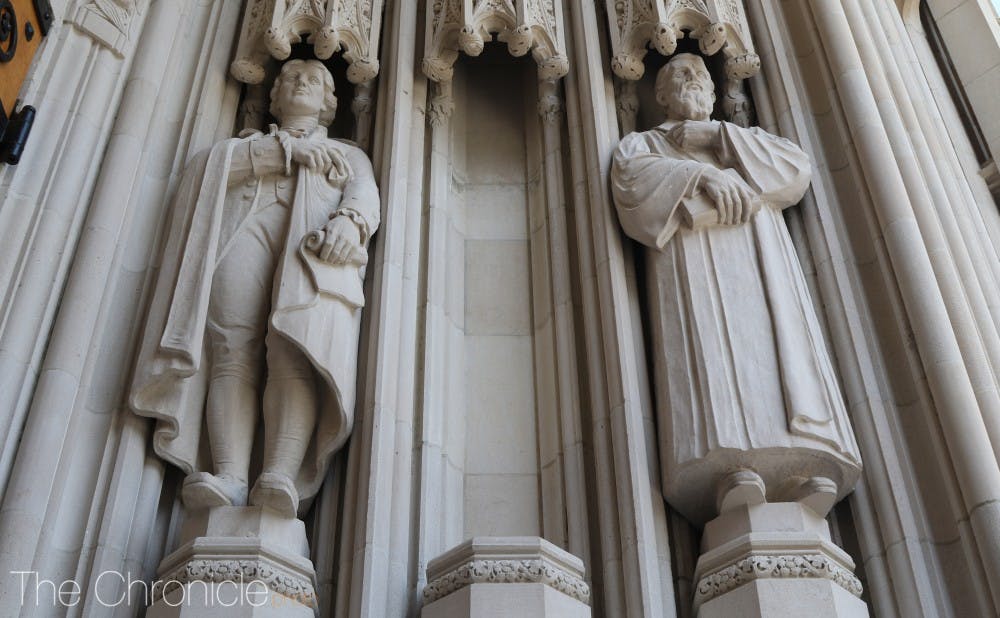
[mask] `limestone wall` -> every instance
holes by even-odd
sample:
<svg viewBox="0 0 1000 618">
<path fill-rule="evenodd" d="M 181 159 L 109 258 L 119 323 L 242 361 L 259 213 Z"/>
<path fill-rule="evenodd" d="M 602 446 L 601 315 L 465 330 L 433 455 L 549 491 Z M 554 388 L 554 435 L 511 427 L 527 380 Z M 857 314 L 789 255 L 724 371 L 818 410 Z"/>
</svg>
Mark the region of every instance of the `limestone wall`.
<svg viewBox="0 0 1000 618">
<path fill-rule="evenodd" d="M 307 518 L 323 616 L 417 616 L 431 561 L 472 536 L 540 536 L 583 561 L 594 616 L 690 616 L 700 533 L 665 504 L 660 487 L 642 264 L 638 247 L 622 233 L 609 193 L 610 158 L 622 135 L 623 86 L 613 70 L 606 4 L 595 0 L 558 1 L 568 72 L 560 76 L 541 54 L 514 58 L 501 42 L 488 42 L 478 59 L 462 52 L 448 81 L 423 66 L 433 26 L 427 2 L 385 2 L 370 134 L 349 135 L 367 140 L 382 198 L 382 221 L 367 268 L 355 428 Z M 911 6 L 886 0 L 745 0 L 749 28 L 762 68 L 749 82 L 759 126 L 797 142 L 813 159 L 813 184 L 801 204 L 785 212 L 864 460 L 863 480 L 830 517 L 836 542 L 854 558 L 872 616 L 994 616 L 1000 600 L 1000 217 Z M 179 174 L 194 154 L 242 129 L 239 105 L 260 95 L 229 75 L 245 3 L 190 0 L 53 1 L 57 24 L 42 46 L 21 98 L 40 111 L 21 165 L 0 167 L 0 615 L 104 615 L 129 588 L 114 572 L 148 582 L 174 545 L 183 512 L 177 489 L 183 474 L 157 457 L 150 444 L 151 424 L 129 412 L 125 399 Z M 999 114 L 988 98 L 1000 67 L 978 42 L 998 24 L 978 21 L 986 0 L 932 6 L 995 154 Z M 34 580 L 15 571 L 79 583 L 78 603 L 34 604 Z M 138 615 L 145 605 L 140 595 L 115 605 L 113 615 Z M 644 60 L 651 69 L 665 61 L 654 49 Z M 638 99 L 640 120 L 648 115 L 648 93 Z"/>
</svg>

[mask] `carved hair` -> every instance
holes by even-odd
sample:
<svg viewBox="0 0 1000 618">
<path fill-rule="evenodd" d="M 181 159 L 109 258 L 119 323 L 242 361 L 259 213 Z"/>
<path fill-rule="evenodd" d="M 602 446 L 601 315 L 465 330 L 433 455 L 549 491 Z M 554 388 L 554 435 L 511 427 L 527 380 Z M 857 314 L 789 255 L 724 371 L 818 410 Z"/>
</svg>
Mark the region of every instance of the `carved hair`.
<svg viewBox="0 0 1000 618">
<path fill-rule="evenodd" d="M 321 68 L 324 84 L 324 102 L 319 114 L 319 125 L 328 126 L 334 121 L 337 109 L 337 99 L 335 95 L 335 85 L 332 75 L 325 65 L 318 60 L 305 60 L 297 59 L 286 62 L 283 66 L 280 73 L 275 81 L 270 94 L 270 103 L 269 113 L 276 118 L 280 117 L 281 111 L 278 101 L 278 93 L 286 77 L 286 72 L 303 65 L 317 66 Z"/>
<path fill-rule="evenodd" d="M 669 83 L 677 61 L 687 59 L 695 59 L 707 72 L 707 67 L 702 57 L 691 53 L 680 53 L 672 57 L 666 65 L 659 70 L 655 84 L 656 101 L 666 109 L 669 105 L 668 100 L 663 96 L 663 93 L 672 93 L 672 87 Z M 710 89 L 709 90 L 714 103 L 716 97 L 715 93 L 714 82 L 709 78 Z"/>
</svg>

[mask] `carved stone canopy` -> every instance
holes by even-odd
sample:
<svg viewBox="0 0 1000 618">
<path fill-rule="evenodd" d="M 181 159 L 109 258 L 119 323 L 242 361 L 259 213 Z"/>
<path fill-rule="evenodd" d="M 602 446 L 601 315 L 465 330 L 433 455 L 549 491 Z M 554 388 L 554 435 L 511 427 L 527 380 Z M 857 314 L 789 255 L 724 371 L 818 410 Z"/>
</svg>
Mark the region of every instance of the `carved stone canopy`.
<svg viewBox="0 0 1000 618">
<path fill-rule="evenodd" d="M 755 53 L 742 0 L 607 0 L 607 12 L 609 20 L 612 50 L 612 69 L 619 78 L 632 81 L 640 79 L 644 73 L 643 59 L 651 46 L 664 56 L 672 55 L 676 50 L 678 40 L 687 36 L 697 40 L 702 54 L 710 56 L 722 51 L 726 58 L 725 67 L 727 78 L 733 80 L 747 79 L 760 70 L 760 59 Z"/>
<path fill-rule="evenodd" d="M 485 43 L 496 35 L 499 41 L 506 43 L 511 54 L 519 57 L 531 52 L 539 67 L 539 78 L 543 80 L 556 80 L 566 75 L 569 68 L 565 45 L 561 2 L 553 0 L 430 0 L 427 4 L 427 30 L 428 34 L 422 71 L 433 81 L 446 82 L 452 80 L 454 63 L 460 51 L 475 57 L 483 51 Z"/>
<path fill-rule="evenodd" d="M 265 65 L 269 58 L 284 60 L 290 56 L 292 44 L 304 41 L 313 45 L 315 57 L 324 61 L 343 48 L 343 58 L 348 62 L 347 78 L 354 84 L 368 83 L 377 76 L 379 69 L 377 56 L 383 0 L 249 0 L 235 59 L 231 66 L 231 73 L 239 81 L 250 84 L 261 84 L 266 76 Z"/>
</svg>

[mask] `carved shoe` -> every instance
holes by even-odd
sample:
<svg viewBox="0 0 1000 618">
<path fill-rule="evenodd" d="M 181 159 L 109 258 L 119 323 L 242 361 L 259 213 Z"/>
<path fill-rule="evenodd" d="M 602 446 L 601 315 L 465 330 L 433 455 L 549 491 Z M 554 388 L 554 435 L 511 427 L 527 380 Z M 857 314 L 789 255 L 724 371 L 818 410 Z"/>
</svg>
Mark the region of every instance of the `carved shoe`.
<svg viewBox="0 0 1000 618">
<path fill-rule="evenodd" d="M 812 477 L 801 484 L 799 488 L 790 495 L 790 499 L 796 501 L 812 510 L 821 517 L 826 517 L 837 501 L 838 493 L 838 488 L 836 483 L 830 479 L 823 477 Z"/>
<path fill-rule="evenodd" d="M 764 480 L 755 472 L 748 469 L 741 469 L 729 474 L 719 481 L 717 488 L 716 508 L 720 514 L 740 506 L 753 506 L 765 503 L 766 499 L 766 490 Z"/>
<path fill-rule="evenodd" d="M 229 475 L 216 475 L 206 472 L 197 472 L 189 475 L 185 478 L 182 489 L 182 498 L 185 505 L 188 509 L 193 511 L 222 506 L 245 506 L 247 501 L 247 484 Z"/>
<path fill-rule="evenodd" d="M 267 507 L 288 518 L 296 518 L 299 500 L 298 493 L 292 480 L 283 474 L 264 472 L 258 478 L 250 494 L 250 503 L 256 506 Z"/>
</svg>

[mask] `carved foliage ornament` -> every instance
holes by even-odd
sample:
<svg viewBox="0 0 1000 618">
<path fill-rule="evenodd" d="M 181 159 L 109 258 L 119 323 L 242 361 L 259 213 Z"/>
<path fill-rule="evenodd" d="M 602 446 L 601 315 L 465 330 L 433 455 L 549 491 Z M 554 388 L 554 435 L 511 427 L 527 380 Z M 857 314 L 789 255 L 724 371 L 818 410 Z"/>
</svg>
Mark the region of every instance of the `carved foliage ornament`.
<svg viewBox="0 0 1000 618">
<path fill-rule="evenodd" d="M 821 554 L 813 555 L 757 555 L 746 558 L 721 570 L 704 577 L 697 584 L 695 603 L 697 607 L 748 582 L 760 579 L 789 578 L 809 578 L 828 579 L 857 597 L 861 597 L 863 590 L 860 580 L 852 573 L 836 562 Z"/>
<path fill-rule="evenodd" d="M 244 583 L 259 582 L 276 593 L 315 608 L 317 604 L 316 592 L 312 582 L 275 562 L 264 559 L 244 559 L 220 558 L 193 560 L 172 571 L 160 580 L 161 586 L 154 585 L 152 598 L 154 603 L 184 585 L 196 582 L 219 584 L 225 582 Z"/>
<path fill-rule="evenodd" d="M 698 40 L 701 52 L 708 57 L 722 51 L 726 58 L 725 66 L 728 79 L 745 79 L 756 74 L 760 68 L 760 61 L 754 50 L 742 0 L 607 0 L 612 49 L 612 67 L 615 74 L 624 80 L 639 80 L 644 72 L 643 60 L 650 46 L 666 57 L 676 52 L 677 42 L 688 32 L 691 38 Z"/>
<path fill-rule="evenodd" d="M 430 582 L 423 592 L 425 606 L 469 585 L 484 583 L 542 583 L 589 606 L 590 590 L 586 582 L 577 576 L 544 559 L 479 559 L 469 561 Z"/>
<path fill-rule="evenodd" d="M 562 3 L 555 0 L 429 0 L 427 4 L 427 40 L 422 71 L 435 82 L 451 81 L 454 64 L 460 51 L 475 57 L 483 51 L 485 43 L 495 35 L 499 41 L 506 43 L 511 54 L 520 58 L 530 51 L 539 66 L 539 77 L 543 80 L 554 80 L 565 76 L 568 71 L 568 64 L 563 33 Z"/>
<path fill-rule="evenodd" d="M 232 74 L 239 81 L 250 84 L 261 84 L 266 77 L 265 65 L 270 57 L 284 61 L 290 56 L 292 44 L 304 42 L 314 45 L 315 57 L 325 61 L 341 49 L 348 64 L 347 78 L 354 84 L 369 82 L 377 76 L 379 69 L 377 57 L 383 0 L 249 0 L 235 60 L 231 67 Z"/>
</svg>

